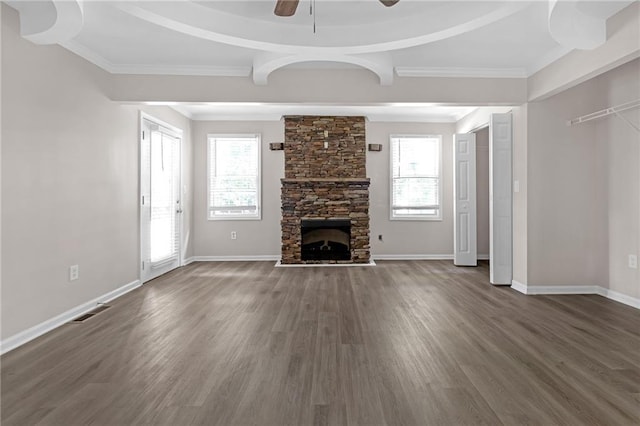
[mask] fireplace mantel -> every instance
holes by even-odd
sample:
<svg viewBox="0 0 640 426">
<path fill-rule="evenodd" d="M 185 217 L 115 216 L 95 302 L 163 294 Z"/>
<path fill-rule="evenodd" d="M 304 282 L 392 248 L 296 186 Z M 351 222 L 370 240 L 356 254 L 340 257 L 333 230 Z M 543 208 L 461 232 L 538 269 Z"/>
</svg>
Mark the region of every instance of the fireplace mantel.
<svg viewBox="0 0 640 426">
<path fill-rule="evenodd" d="M 312 183 L 325 183 L 340 182 L 358 184 L 370 184 L 370 178 L 282 178 L 281 181 L 283 183 L 290 183 L 295 184 L 311 182 Z"/>
</svg>

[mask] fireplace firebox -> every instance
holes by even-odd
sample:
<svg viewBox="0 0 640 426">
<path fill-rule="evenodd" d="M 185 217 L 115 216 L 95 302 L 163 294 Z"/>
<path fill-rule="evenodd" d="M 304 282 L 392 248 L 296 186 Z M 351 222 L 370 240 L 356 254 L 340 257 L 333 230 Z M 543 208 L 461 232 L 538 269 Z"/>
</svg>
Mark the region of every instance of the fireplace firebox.
<svg viewBox="0 0 640 426">
<path fill-rule="evenodd" d="M 303 261 L 314 260 L 351 260 L 351 251 L 350 247 L 351 231 L 351 224 L 349 219 L 303 219 L 301 222 L 301 258 Z"/>
</svg>

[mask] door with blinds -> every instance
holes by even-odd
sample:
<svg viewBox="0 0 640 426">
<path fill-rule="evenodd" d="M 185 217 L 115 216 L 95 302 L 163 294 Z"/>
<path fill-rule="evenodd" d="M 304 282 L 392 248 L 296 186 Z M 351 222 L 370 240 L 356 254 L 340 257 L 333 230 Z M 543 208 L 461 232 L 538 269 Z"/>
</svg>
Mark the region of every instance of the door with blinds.
<svg viewBox="0 0 640 426">
<path fill-rule="evenodd" d="M 144 116 L 142 120 L 141 146 L 140 150 L 141 166 L 140 184 L 141 240 L 141 281 L 144 283 L 180 266 L 181 252 L 181 219 L 182 213 L 180 176 L 181 172 L 181 131 Z"/>
</svg>

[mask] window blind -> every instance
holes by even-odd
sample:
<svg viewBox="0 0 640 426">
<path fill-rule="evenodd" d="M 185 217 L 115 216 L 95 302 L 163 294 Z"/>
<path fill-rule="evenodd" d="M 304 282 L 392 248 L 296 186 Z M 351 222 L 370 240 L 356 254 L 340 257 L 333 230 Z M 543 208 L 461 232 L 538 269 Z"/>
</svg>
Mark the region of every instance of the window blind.
<svg viewBox="0 0 640 426">
<path fill-rule="evenodd" d="M 425 217 L 439 217 L 440 209 L 440 137 L 412 136 L 391 137 L 392 165 L 391 163 L 392 174 L 391 205 L 392 217 L 398 218 Z"/>
<path fill-rule="evenodd" d="M 151 160 L 150 235 L 150 249 L 149 258 L 152 263 L 160 263 L 175 258 L 178 254 L 178 222 L 175 211 L 180 207 L 178 198 L 179 190 L 178 186 L 180 165 L 178 164 L 179 154 L 179 144 L 178 139 L 154 130 L 151 134 L 151 148 L 150 152 Z"/>
<path fill-rule="evenodd" d="M 240 218 L 259 218 L 260 212 L 260 166 L 259 161 L 260 139 L 259 135 L 239 135 L 235 136 L 211 135 L 209 139 L 209 178 L 208 211 L 209 219 Z"/>
</svg>

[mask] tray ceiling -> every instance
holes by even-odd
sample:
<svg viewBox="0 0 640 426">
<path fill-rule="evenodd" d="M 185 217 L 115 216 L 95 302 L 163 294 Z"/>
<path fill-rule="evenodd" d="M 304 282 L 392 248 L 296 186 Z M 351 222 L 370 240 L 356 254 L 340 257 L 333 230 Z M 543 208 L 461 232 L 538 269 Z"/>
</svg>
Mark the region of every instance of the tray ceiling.
<svg viewBox="0 0 640 426">
<path fill-rule="evenodd" d="M 286 18 L 273 15 L 275 0 L 245 1 L 91 1 L 47 0 L 37 2 L 7 2 L 19 11 L 23 36 L 38 44 L 60 44 L 112 73 L 251 76 L 256 84 L 268 84 L 268 77 L 275 70 L 286 67 L 363 67 L 378 75 L 381 85 L 391 85 L 395 76 L 443 76 L 525 77 L 575 48 L 591 49 L 606 40 L 606 19 L 633 1 L 589 1 L 455 1 L 403 0 L 389 9 L 376 0 L 315 0 L 314 15 L 309 14 L 310 0 L 301 0 L 296 15 Z"/>
</svg>

